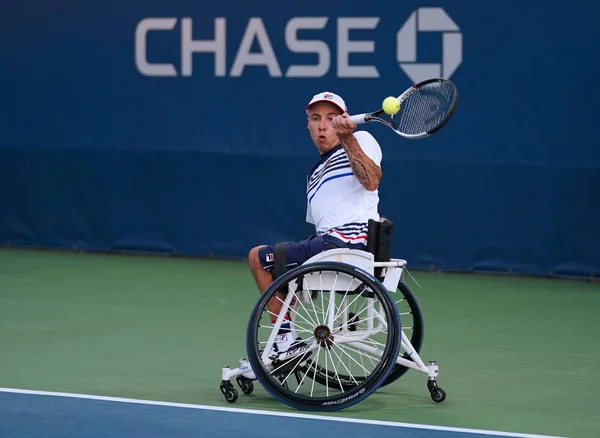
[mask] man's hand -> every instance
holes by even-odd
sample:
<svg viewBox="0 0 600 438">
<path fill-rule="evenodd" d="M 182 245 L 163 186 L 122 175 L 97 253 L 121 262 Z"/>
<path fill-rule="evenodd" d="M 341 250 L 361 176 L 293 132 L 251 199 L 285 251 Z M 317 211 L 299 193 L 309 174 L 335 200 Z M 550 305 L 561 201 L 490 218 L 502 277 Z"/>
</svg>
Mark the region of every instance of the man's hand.
<svg viewBox="0 0 600 438">
<path fill-rule="evenodd" d="M 343 142 L 345 140 L 352 136 L 354 130 L 356 126 L 352 121 L 349 116 L 346 112 L 341 115 L 335 117 L 332 122 L 335 127 L 337 137 Z"/>
</svg>

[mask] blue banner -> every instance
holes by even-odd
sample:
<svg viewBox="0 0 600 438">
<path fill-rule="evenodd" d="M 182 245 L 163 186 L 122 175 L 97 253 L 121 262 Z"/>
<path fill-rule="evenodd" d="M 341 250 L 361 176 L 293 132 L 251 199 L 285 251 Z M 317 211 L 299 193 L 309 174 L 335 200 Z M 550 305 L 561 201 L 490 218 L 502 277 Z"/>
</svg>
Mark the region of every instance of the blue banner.
<svg viewBox="0 0 600 438">
<path fill-rule="evenodd" d="M 600 5 L 576 0 L 567 7 L 557 2 L 411 1 L 368 5 L 357 1 L 314 5 L 259 2 L 200 3 L 191 1 L 63 2 L 59 5 L 31 0 L 5 6 L 0 25 L 0 240 L 3 244 L 109 250 L 143 250 L 205 256 L 244 257 L 253 245 L 301 239 L 314 231 L 305 219 L 305 175 L 319 157 L 306 129 L 305 104 L 318 92 L 328 90 L 344 96 L 351 114 L 376 110 L 385 96 L 399 94 L 413 83 L 436 75 L 450 78 L 460 89 L 459 109 L 449 124 L 431 138 L 415 141 L 402 139 L 383 126 L 362 125 L 383 145 L 381 212 L 395 221 L 393 252 L 415 268 L 509 272 L 539 275 L 599 276 L 600 268 L 600 137 L 594 126 L 600 91 L 594 84 L 600 73 L 600 29 L 596 22 Z"/>
</svg>

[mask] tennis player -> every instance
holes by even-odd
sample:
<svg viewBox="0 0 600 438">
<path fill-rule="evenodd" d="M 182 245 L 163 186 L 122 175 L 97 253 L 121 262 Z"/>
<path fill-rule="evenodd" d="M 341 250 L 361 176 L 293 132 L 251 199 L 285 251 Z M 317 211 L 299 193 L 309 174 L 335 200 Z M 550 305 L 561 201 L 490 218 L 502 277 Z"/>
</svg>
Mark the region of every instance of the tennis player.
<svg viewBox="0 0 600 438">
<path fill-rule="evenodd" d="M 313 96 L 305 109 L 308 117 L 307 126 L 311 138 L 320 156 L 318 161 L 308 173 L 306 183 L 307 202 L 306 221 L 315 225 L 315 233 L 304 240 L 288 244 L 285 249 L 285 267 L 291 269 L 300 265 L 313 256 L 328 249 L 347 247 L 366 250 L 368 219 L 379 220 L 378 206 L 379 202 L 378 188 L 382 175 L 381 167 L 382 153 L 380 146 L 373 136 L 365 131 L 355 131 L 356 125 L 350 120 L 345 101 L 337 94 L 330 92 L 322 92 Z M 250 270 L 261 293 L 274 281 L 273 275 L 275 264 L 275 244 L 258 245 L 251 249 L 248 256 Z M 273 346 L 277 352 L 288 352 L 293 355 L 293 350 L 302 347 L 287 315 Z M 278 315 L 283 303 L 275 297 L 268 303 L 267 308 L 271 315 Z M 272 316 L 273 324 L 277 318 Z"/>
</svg>

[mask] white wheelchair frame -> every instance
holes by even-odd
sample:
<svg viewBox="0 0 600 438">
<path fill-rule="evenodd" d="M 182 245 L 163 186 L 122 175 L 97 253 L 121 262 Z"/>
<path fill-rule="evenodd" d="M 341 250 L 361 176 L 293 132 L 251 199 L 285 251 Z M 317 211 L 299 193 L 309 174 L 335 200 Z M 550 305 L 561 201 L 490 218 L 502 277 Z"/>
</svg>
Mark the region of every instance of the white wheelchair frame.
<svg viewBox="0 0 600 438">
<path fill-rule="evenodd" d="M 304 265 L 321 262 L 336 262 L 346 264 L 359 269 L 374 277 L 376 268 L 382 268 L 379 277 L 384 287 L 391 293 L 392 297 L 397 294 L 399 284 L 404 278 L 404 273 L 407 261 L 403 259 L 390 259 L 390 261 L 378 262 L 374 261 L 374 255 L 366 251 L 344 248 L 326 250 L 314 256 L 305 262 Z M 427 366 L 423 361 L 402 329 L 401 331 L 401 346 L 404 351 L 399 353 L 396 360 L 396 364 L 415 370 L 427 375 L 427 385 L 432 399 L 436 402 L 442 402 L 446 396 L 445 391 L 437 385 L 437 380 L 439 369 L 436 361 L 429 361 Z M 222 378 L 221 389 L 225 396 L 227 401 L 234 403 L 237 399 L 237 393 L 229 381 L 253 370 L 246 359 L 241 359 L 239 367 L 232 369 L 228 366 L 222 367 Z M 266 367 L 278 359 L 269 353 L 287 311 L 290 306 L 294 294 L 288 293 L 279 316 L 273 325 L 273 329 L 265 347 L 261 359 Z M 381 351 L 372 346 L 360 342 L 360 334 L 355 334 L 345 331 L 342 335 L 335 338 L 335 343 L 350 343 L 353 347 L 370 354 L 380 355 Z M 323 289 L 339 290 L 344 288 L 339 284 L 324 285 L 320 284 Z M 294 357 L 316 348 L 316 341 L 301 352 L 289 358 Z M 380 322 L 379 327 L 373 327 L 372 322 L 368 330 L 369 334 L 382 329 L 380 317 Z M 309 291 L 303 289 L 300 295 L 300 300 Z M 231 389 L 232 393 L 228 394 L 223 390 L 224 386 Z M 243 392 L 248 394 L 253 390 L 247 391 L 242 387 Z M 376 314 L 378 310 L 368 309 Z M 344 323 L 348 323 L 346 317 Z"/>
</svg>

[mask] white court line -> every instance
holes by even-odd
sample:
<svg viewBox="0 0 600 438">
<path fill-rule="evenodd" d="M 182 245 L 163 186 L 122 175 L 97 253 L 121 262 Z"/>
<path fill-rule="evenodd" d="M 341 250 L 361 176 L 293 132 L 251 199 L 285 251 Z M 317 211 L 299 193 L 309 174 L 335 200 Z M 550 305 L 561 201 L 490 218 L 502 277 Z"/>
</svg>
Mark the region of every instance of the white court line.
<svg viewBox="0 0 600 438">
<path fill-rule="evenodd" d="M 555 436 L 503 432 L 473 429 L 417 424 L 396 422 L 338 417 L 333 417 L 316 415 L 247 409 L 212 406 L 158 401 L 91 395 L 83 394 L 41 391 L 12 388 L 4 388 L 0 387 L 0 392 L 32 395 L 49 396 L 125 403 L 193 409 L 214 411 L 231 412 L 246 414 L 286 417 L 352 423 L 393 427 L 398 427 L 455 432 L 490 435 L 491 436 L 496 436 L 522 438 L 566 438 Z"/>
</svg>

